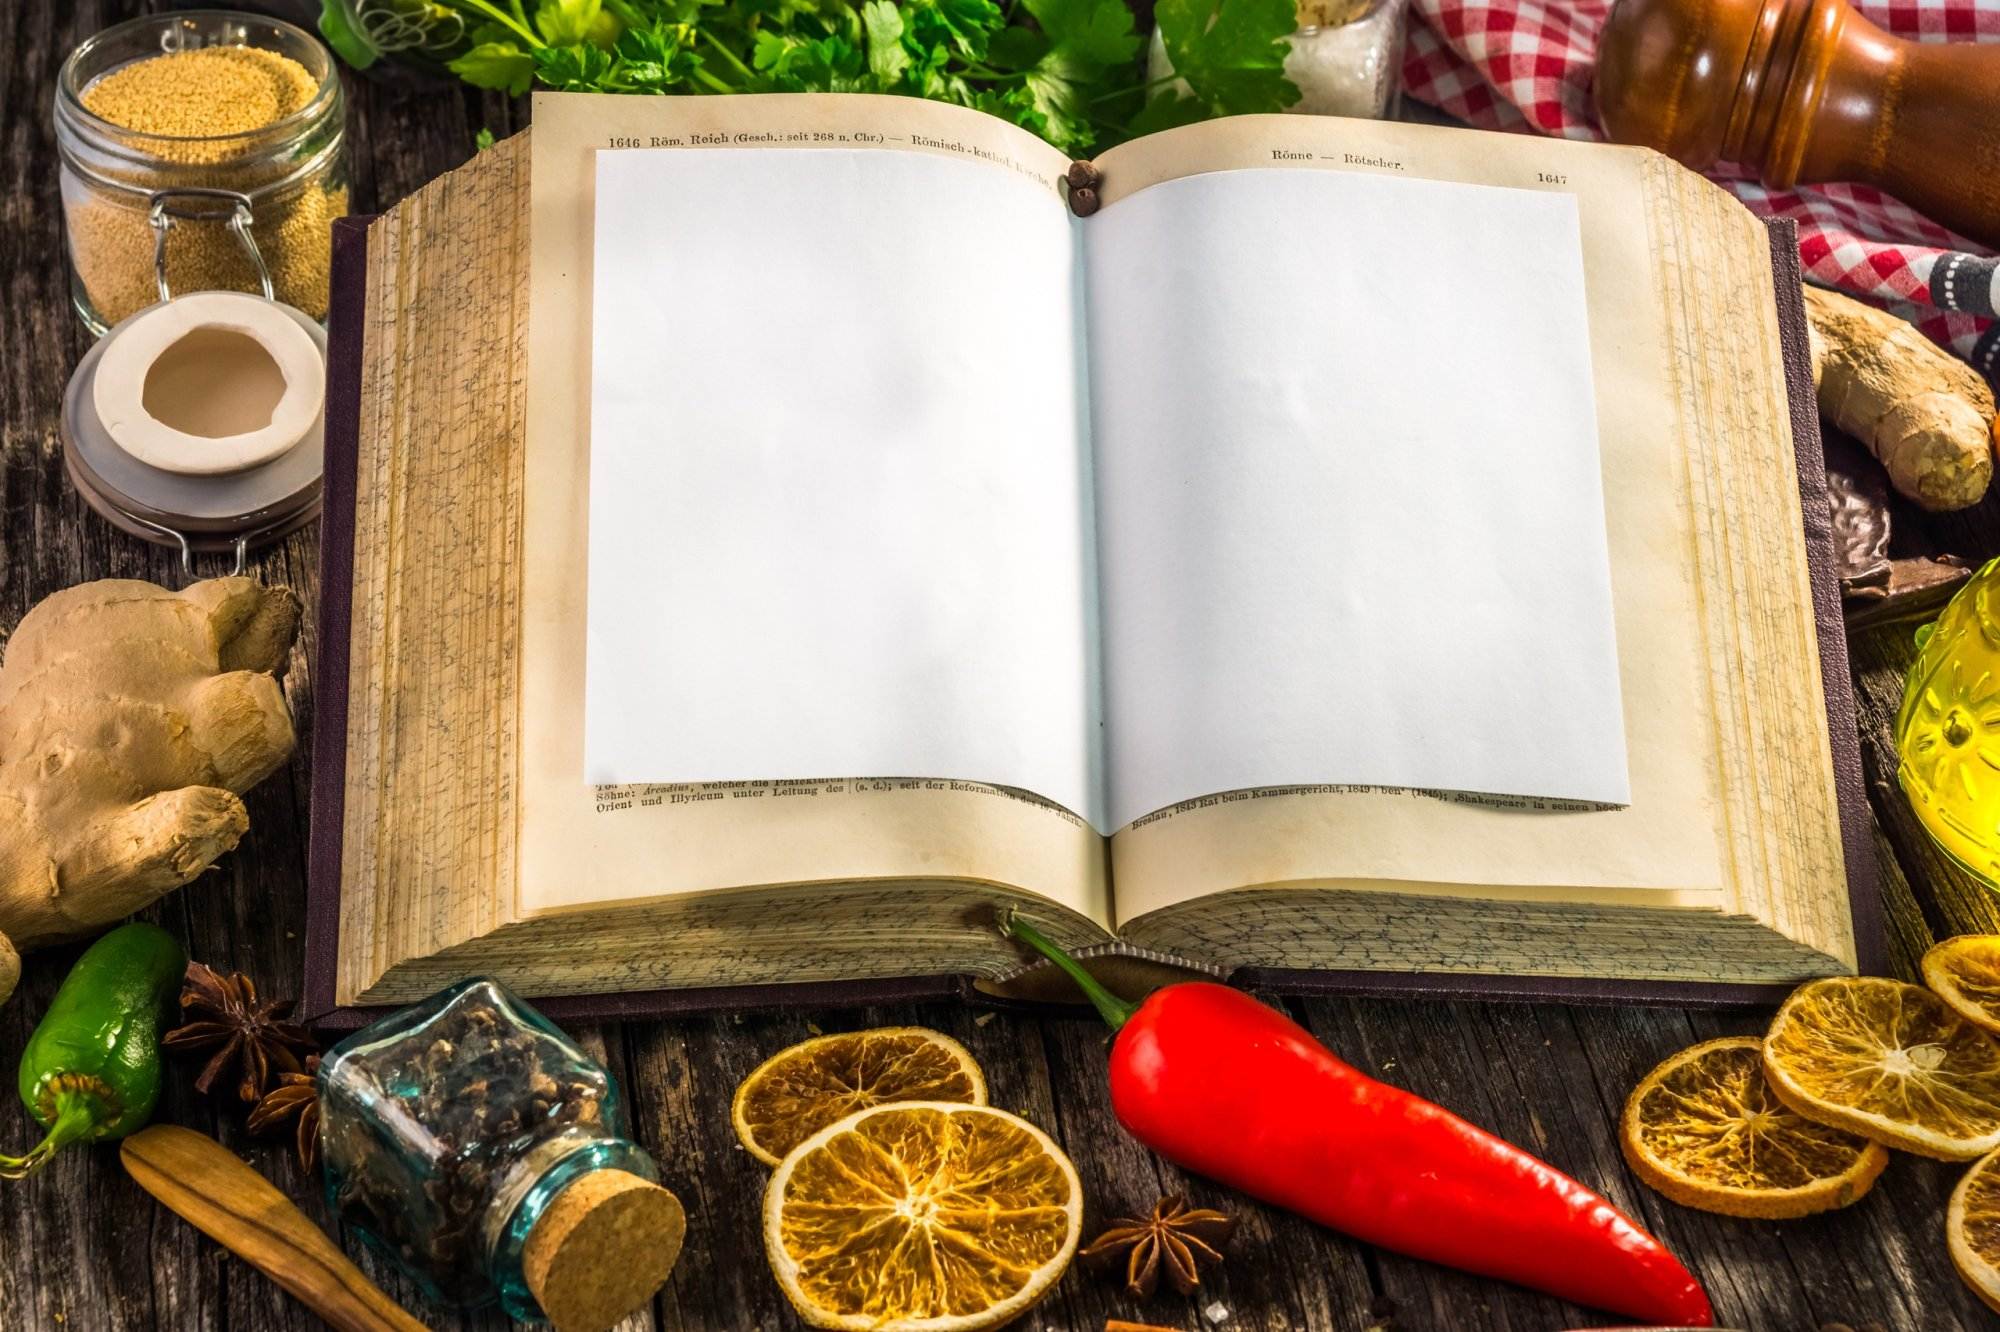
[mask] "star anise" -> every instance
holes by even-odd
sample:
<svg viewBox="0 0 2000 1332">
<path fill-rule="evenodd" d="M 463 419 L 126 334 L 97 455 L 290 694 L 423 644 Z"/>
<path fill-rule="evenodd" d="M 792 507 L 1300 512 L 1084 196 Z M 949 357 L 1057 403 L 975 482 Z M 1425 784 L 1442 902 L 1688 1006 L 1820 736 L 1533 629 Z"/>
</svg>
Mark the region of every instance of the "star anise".
<svg viewBox="0 0 2000 1332">
<path fill-rule="evenodd" d="M 1235 1218 L 1214 1209 L 1191 1209 L 1183 1197 L 1176 1195 L 1160 1199 L 1147 1219 L 1117 1218 L 1082 1253 L 1081 1257 L 1104 1265 L 1123 1259 L 1127 1291 L 1136 1298 L 1148 1298 L 1157 1290 L 1162 1268 L 1176 1291 L 1191 1296 L 1199 1286 L 1200 1267 L 1222 1262 L 1222 1248 L 1235 1228 Z"/>
<path fill-rule="evenodd" d="M 321 1060 L 317 1054 L 305 1059 L 302 1071 L 281 1073 L 277 1085 L 259 1100 L 248 1116 L 247 1127 L 255 1134 L 265 1134 L 280 1131 L 287 1122 L 296 1118 L 295 1145 L 300 1167 L 309 1176 L 318 1164 L 320 1112 L 315 1075 Z"/>
<path fill-rule="evenodd" d="M 273 1069 L 282 1075 L 302 1072 L 301 1056 L 318 1050 L 317 1043 L 303 1026 L 287 1021 L 297 1001 L 288 999 L 260 1002 L 254 982 L 243 973 L 225 976 L 198 962 L 189 963 L 180 1002 L 186 1021 L 161 1039 L 164 1047 L 178 1054 L 213 1053 L 196 1079 L 196 1088 L 206 1094 L 233 1059 L 239 1068 L 238 1096 L 246 1103 L 255 1103 L 270 1084 Z"/>
</svg>

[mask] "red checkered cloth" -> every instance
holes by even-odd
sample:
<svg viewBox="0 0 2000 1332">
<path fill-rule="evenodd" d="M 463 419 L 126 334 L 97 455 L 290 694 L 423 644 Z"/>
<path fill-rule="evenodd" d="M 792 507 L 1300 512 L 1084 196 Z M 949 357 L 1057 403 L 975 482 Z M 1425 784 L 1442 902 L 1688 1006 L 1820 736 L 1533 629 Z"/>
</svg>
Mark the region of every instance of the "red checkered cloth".
<svg viewBox="0 0 2000 1332">
<path fill-rule="evenodd" d="M 1891 307 L 2000 383 L 2000 325 L 1994 318 L 2000 297 L 2000 260 L 1879 191 L 1859 185 L 1824 185 L 1784 191 L 1768 190 L 1747 173 L 1724 170 L 1709 173 L 1759 214 L 1794 218 L 1799 225 L 1802 266 L 1809 279 Z M 1416 0 L 1403 72 L 1404 93 L 1477 126 L 1599 140 L 1591 93 L 1595 47 L 1610 7 L 1608 0 Z M 1922 41 L 1962 40 L 2000 42 L 2000 0 L 1857 0 L 1856 9 L 1893 34 Z"/>
</svg>

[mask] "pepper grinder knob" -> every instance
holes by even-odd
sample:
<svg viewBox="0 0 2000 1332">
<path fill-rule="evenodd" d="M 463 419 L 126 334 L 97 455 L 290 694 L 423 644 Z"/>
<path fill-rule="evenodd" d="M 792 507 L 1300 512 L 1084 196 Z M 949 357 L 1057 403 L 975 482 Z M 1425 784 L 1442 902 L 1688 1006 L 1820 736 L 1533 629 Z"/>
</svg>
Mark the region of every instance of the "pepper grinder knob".
<svg viewBox="0 0 2000 1332">
<path fill-rule="evenodd" d="M 1911 42 L 1891 36 L 1852 9 L 1847 0 L 1617 0 L 1599 42 L 1595 95 L 1601 123 L 1613 141 L 1651 146 L 1698 170 L 1725 161 L 1754 169 L 1770 189 L 1833 181 L 1861 182 L 1880 188 L 1962 234 L 1988 245 L 2000 245 L 2000 45 Z"/>
</svg>

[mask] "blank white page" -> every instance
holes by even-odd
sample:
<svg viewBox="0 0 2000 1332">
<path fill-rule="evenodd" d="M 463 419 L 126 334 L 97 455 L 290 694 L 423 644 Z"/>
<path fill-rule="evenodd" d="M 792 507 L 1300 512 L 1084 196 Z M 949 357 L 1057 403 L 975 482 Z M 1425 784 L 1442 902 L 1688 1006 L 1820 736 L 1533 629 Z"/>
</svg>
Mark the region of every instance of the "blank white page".
<svg viewBox="0 0 2000 1332">
<path fill-rule="evenodd" d="M 1110 817 L 1115 826 L 1184 799 L 1248 788 L 1328 783 L 1430 788 L 1623 804 L 1629 800 L 1578 225 L 1572 196 L 1326 170 L 1276 168 L 1197 175 L 1152 186 L 1108 206 L 1086 224 L 1090 389 L 1099 513 Z"/>
<path fill-rule="evenodd" d="M 926 153 L 890 150 L 724 148 L 600 151 L 596 176 L 585 768 L 595 783 L 884 776 L 968 780 L 1023 788 L 1099 819 L 1091 555 L 1077 386 L 1075 246 L 1068 212 L 1050 190 L 1003 168 Z"/>
</svg>

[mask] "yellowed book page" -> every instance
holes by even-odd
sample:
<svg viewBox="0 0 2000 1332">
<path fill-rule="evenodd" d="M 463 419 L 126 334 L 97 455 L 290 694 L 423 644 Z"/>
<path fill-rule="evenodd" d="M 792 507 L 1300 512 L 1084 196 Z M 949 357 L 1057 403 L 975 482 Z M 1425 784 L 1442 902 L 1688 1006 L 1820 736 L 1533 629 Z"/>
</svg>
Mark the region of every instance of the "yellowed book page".
<svg viewBox="0 0 2000 1332">
<path fill-rule="evenodd" d="M 599 148 L 869 148 L 953 155 L 1025 175 L 1054 190 L 1069 160 L 1039 140 L 989 116 L 914 99 L 853 96 L 763 96 L 668 98 L 538 94 L 534 103 L 525 538 L 528 559 L 523 598 L 518 914 L 523 917 L 595 904 L 756 885 L 891 879 L 964 879 L 1031 889 L 1097 922 L 1109 921 L 1104 841 L 1073 815 L 1031 798 L 969 782 L 836 778 L 821 782 L 741 783 L 680 787 L 593 788 L 582 776 L 594 157 Z M 690 314 L 689 336 L 699 336 L 699 314 Z"/>
<path fill-rule="evenodd" d="M 1623 809 L 1560 810 L 1412 793 L 1327 787 L 1234 793 L 1192 801 L 1138 821 L 1112 840 L 1119 921 L 1217 891 L 1255 884 L 1394 881 L 1481 886 L 1588 885 L 1566 892 L 1582 900 L 1598 888 L 1656 890 L 1659 905 L 1732 905 L 1719 834 L 1723 822 L 1695 572 L 1664 316 L 1656 287 L 1642 187 L 1645 156 L 1641 151 L 1422 126 L 1328 118 L 1265 116 L 1211 122 L 1138 140 L 1099 158 L 1106 207 L 1151 183 L 1200 172 L 1254 168 L 1373 172 L 1575 195 L 1580 219 L 1632 801 Z M 1366 262 L 1328 235 L 1324 252 L 1283 257 L 1283 264 Z M 1479 347 L 1453 342 L 1451 310 L 1439 310 L 1440 355 L 1478 356 Z M 1479 670 L 1479 644 L 1463 643 L 1464 669 Z M 1450 606 L 1411 606 L 1409 615 L 1451 615 Z"/>
</svg>

